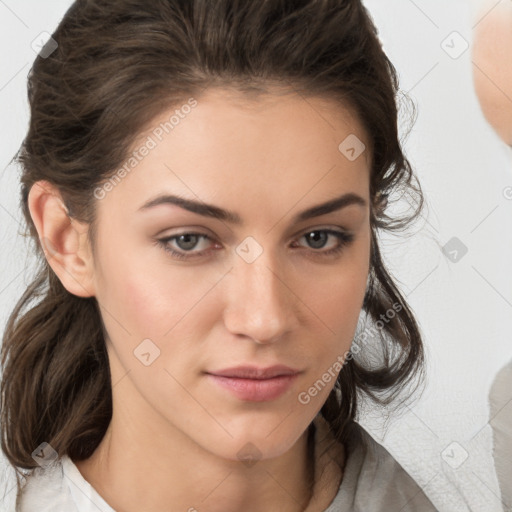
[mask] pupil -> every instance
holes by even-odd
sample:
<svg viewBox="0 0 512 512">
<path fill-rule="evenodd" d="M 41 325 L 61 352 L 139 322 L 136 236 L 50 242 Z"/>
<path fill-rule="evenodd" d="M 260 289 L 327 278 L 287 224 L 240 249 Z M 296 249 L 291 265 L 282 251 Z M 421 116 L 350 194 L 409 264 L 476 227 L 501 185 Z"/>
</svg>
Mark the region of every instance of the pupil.
<svg viewBox="0 0 512 512">
<path fill-rule="evenodd" d="M 197 242 L 196 237 L 197 239 L 196 235 L 184 234 L 185 235 L 180 235 L 177 240 L 177 242 L 181 249 L 193 249 Z M 185 240 L 184 246 L 183 247 L 182 241 Z M 192 239 L 192 243 L 191 244 L 190 239 Z"/>
<path fill-rule="evenodd" d="M 316 248 L 321 248 L 325 243 L 325 239 L 327 235 L 327 233 L 319 231 L 315 232 L 311 232 L 309 235 L 309 241 L 313 243 L 313 247 Z M 320 243 L 318 243 L 318 238 L 320 238 Z"/>
</svg>

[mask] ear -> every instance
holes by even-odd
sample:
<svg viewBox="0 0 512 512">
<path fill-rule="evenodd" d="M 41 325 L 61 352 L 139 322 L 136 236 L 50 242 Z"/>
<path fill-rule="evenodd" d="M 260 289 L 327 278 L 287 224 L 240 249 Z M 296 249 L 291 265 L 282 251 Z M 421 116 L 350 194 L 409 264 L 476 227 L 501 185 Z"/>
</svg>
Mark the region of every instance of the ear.
<svg viewBox="0 0 512 512">
<path fill-rule="evenodd" d="M 65 288 L 71 293 L 80 297 L 89 297 L 95 295 L 94 283 L 93 261 L 89 243 L 87 239 L 88 224 L 81 223 L 69 217 L 67 209 L 57 188 L 47 181 L 38 181 L 31 187 L 28 197 L 28 206 L 47 260 L 49 264 Z"/>
</svg>

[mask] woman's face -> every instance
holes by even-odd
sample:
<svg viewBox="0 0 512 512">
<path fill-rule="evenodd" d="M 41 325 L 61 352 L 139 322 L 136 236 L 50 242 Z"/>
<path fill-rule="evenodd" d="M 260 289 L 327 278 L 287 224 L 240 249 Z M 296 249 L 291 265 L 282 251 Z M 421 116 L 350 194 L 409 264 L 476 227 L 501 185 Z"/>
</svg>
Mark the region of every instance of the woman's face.
<svg viewBox="0 0 512 512">
<path fill-rule="evenodd" d="M 130 412 L 131 428 L 163 439 L 177 430 L 211 453 L 233 460 L 248 456 L 267 458 L 281 455 L 297 441 L 325 402 L 353 339 L 365 292 L 370 260 L 369 185 L 370 158 L 366 136 L 359 122 L 337 103 L 296 96 L 263 96 L 256 102 L 218 88 L 195 100 L 162 113 L 137 140 L 133 159 L 110 185 L 97 190 L 98 225 L 93 284 L 105 326 L 113 382 L 114 416 L 120 408 Z M 210 375 L 241 366 L 264 368 L 286 364 L 296 375 L 261 380 Z M 191 208 L 175 205 L 169 196 L 177 196 L 187 201 Z M 314 208 L 351 194 L 332 208 Z"/>
</svg>

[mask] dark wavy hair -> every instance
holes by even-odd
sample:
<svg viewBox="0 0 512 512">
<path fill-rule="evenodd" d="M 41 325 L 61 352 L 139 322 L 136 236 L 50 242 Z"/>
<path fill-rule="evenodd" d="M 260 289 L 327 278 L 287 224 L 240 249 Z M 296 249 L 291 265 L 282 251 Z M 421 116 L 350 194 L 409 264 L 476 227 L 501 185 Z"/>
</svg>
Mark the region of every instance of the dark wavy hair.
<svg viewBox="0 0 512 512">
<path fill-rule="evenodd" d="M 248 94 L 269 92 L 276 85 L 305 96 L 332 99 L 352 108 L 369 136 L 371 161 L 370 189 L 371 261 L 363 310 L 374 325 L 395 304 L 401 304 L 400 314 L 388 320 L 365 345 L 378 347 L 383 356 L 380 365 L 360 357 L 348 358 L 321 412 L 338 440 L 344 443 L 355 430 L 358 407 L 363 394 L 383 405 L 423 375 L 424 359 L 421 332 L 412 312 L 382 261 L 377 235 L 379 230 L 400 230 L 420 215 L 424 202 L 421 188 L 401 147 L 398 124 L 398 80 L 396 70 L 384 52 L 374 22 L 360 0 L 77 0 L 71 5 L 52 36 L 59 46 L 51 52 L 50 41 L 35 60 L 28 76 L 30 127 L 14 159 L 21 169 L 21 203 L 28 231 L 39 259 L 37 274 L 10 314 L 3 338 L 1 394 L 1 449 L 18 474 L 38 466 L 31 454 L 43 441 L 77 461 L 90 457 L 101 441 L 112 417 L 112 390 L 103 327 L 97 299 L 77 297 L 66 290 L 48 264 L 27 206 L 28 191 L 37 180 L 46 180 L 58 188 L 71 217 L 90 224 L 89 239 L 94 248 L 96 217 L 94 190 L 124 162 L 137 135 L 158 114 L 211 87 L 228 87 Z M 407 214 L 391 216 L 385 202 L 399 193 L 413 199 Z"/>
</svg>

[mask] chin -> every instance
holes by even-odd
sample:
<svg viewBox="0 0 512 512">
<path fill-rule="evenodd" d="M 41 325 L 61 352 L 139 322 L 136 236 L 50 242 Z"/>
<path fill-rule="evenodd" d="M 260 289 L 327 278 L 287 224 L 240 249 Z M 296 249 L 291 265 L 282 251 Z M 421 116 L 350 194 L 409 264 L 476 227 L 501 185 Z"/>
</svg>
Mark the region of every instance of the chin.
<svg viewBox="0 0 512 512">
<path fill-rule="evenodd" d="M 291 424 L 281 420 L 282 424 L 278 426 L 279 422 L 274 426 L 267 421 L 251 421 L 244 425 L 238 424 L 236 428 L 228 429 L 231 436 L 222 434 L 208 440 L 204 439 L 202 445 L 217 456 L 228 460 L 237 461 L 246 460 L 248 465 L 258 460 L 271 459 L 282 455 L 291 449 L 305 431 L 307 426 L 301 429 L 295 421 L 291 430 Z"/>
</svg>

